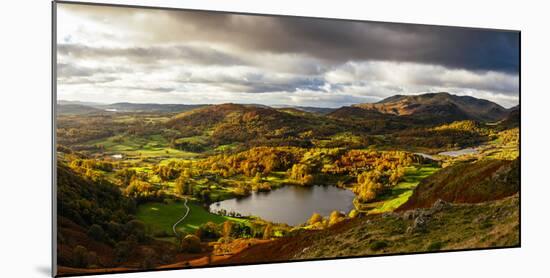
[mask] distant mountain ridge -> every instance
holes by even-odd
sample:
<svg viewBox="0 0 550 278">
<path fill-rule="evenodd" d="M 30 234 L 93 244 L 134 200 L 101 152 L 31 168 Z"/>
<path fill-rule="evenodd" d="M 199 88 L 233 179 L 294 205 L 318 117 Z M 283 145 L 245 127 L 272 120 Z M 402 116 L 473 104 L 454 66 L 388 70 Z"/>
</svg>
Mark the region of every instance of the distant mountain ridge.
<svg viewBox="0 0 550 278">
<path fill-rule="evenodd" d="M 63 104 L 61 105 L 57 105 L 57 108 L 56 113 L 59 114 L 69 114 L 78 115 L 103 112 L 103 110 L 90 106 L 79 104 Z"/>
<path fill-rule="evenodd" d="M 511 115 L 517 114 L 518 106 L 508 109 L 488 100 L 467 96 L 460 96 L 447 93 L 429 93 L 417 95 L 398 95 L 392 96 L 375 103 L 365 103 L 337 108 L 308 107 L 304 106 L 283 105 L 238 104 L 242 107 L 251 107 L 282 110 L 289 109 L 327 116 L 344 120 L 348 119 L 357 120 L 390 120 L 409 121 L 427 123 L 435 123 L 450 122 L 460 120 L 474 120 L 482 122 L 495 122 L 504 120 Z M 146 103 L 133 103 L 125 102 L 109 104 L 59 100 L 57 109 L 63 114 L 83 114 L 99 112 L 157 112 L 180 113 L 210 106 L 228 105 L 224 104 L 215 105 L 211 104 L 168 104 Z"/>
<path fill-rule="evenodd" d="M 337 110 L 337 108 L 314 107 L 312 106 L 302 106 L 284 105 L 274 105 L 270 107 L 277 108 L 292 108 L 300 111 L 318 114 L 325 115 Z"/>
<path fill-rule="evenodd" d="M 133 103 L 125 102 L 108 104 L 89 102 L 71 101 L 59 100 L 57 103 L 57 110 L 59 114 L 86 114 L 95 113 L 118 112 L 153 112 L 176 113 L 183 112 L 207 106 L 202 104 L 197 105 L 181 104 L 168 104 L 146 103 Z"/>
<path fill-rule="evenodd" d="M 136 103 L 120 102 L 122 103 L 117 103 L 106 105 L 104 109 L 112 109 L 123 112 L 181 112 L 203 107 L 208 105 L 198 104 L 200 105 L 176 104 L 168 104 L 146 103 Z"/>
<path fill-rule="evenodd" d="M 498 121 L 504 119 L 508 114 L 507 109 L 491 101 L 468 96 L 460 96 L 442 92 L 440 93 L 430 93 L 418 95 L 396 95 L 382 100 L 376 103 L 369 103 L 352 105 L 352 107 L 358 107 L 367 110 L 371 110 L 386 114 L 390 114 L 400 116 L 407 116 L 419 118 L 438 118 L 452 120 L 474 120 L 486 122 Z"/>
</svg>

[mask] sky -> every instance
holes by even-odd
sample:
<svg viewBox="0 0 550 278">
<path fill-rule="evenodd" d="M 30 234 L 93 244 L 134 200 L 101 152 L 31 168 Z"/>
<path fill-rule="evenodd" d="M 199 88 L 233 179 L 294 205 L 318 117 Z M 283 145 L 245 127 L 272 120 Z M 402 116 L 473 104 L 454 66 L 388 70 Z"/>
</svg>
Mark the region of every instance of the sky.
<svg viewBox="0 0 550 278">
<path fill-rule="evenodd" d="M 394 95 L 410 95 L 433 92 L 446 92 L 486 99 L 508 108 L 519 103 L 519 34 L 515 32 L 432 26 L 272 16 L 243 15 L 194 11 L 168 10 L 70 4 L 57 4 L 57 96 L 59 100 L 111 103 L 119 102 L 201 104 L 240 103 L 326 107 L 339 107 L 359 103 L 372 103 Z"/>
</svg>

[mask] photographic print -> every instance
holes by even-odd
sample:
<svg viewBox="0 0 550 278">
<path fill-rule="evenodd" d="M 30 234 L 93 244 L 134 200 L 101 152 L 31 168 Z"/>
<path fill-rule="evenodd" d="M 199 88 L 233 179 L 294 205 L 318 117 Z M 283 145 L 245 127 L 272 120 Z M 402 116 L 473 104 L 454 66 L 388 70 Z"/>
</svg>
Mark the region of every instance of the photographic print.
<svg viewBox="0 0 550 278">
<path fill-rule="evenodd" d="M 191 268 L 465 250 L 520 247 L 520 31 L 285 16 L 63 2 L 54 2 L 54 238 L 54 273 L 59 276 Z"/>
</svg>

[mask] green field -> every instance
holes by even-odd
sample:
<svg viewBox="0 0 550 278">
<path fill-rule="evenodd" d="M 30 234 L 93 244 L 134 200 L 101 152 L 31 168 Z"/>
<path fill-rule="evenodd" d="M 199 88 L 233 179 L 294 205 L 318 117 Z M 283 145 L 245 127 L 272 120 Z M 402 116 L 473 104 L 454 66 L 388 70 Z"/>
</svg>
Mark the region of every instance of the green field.
<svg viewBox="0 0 550 278">
<path fill-rule="evenodd" d="M 95 140 L 85 143 L 88 145 L 103 146 L 104 151 L 110 153 L 117 153 L 124 154 L 128 156 L 138 156 L 143 158 L 148 157 L 167 157 L 190 158 L 196 156 L 196 153 L 188 152 L 175 149 L 168 146 L 169 145 L 165 138 L 160 135 L 151 135 L 142 137 L 130 136 L 113 136 L 99 140 Z"/>
<path fill-rule="evenodd" d="M 440 169 L 429 165 L 418 167 L 407 167 L 403 180 L 394 187 L 386 194 L 380 196 L 380 201 L 372 203 L 368 207 L 371 209 L 367 213 L 382 213 L 392 211 L 394 210 L 406 202 L 412 194 L 414 190 L 421 180 L 431 175 Z"/>
<path fill-rule="evenodd" d="M 144 222 L 153 233 L 164 231 L 169 235 L 173 235 L 172 227 L 184 214 L 186 210 L 183 202 L 178 201 L 169 204 L 154 202 L 144 204 L 139 206 L 136 214 L 138 219 Z M 183 232 L 193 232 L 198 229 L 200 225 L 207 222 L 222 223 L 228 220 L 240 222 L 244 222 L 248 220 L 222 216 L 210 213 L 197 203 L 191 200 L 187 205 L 191 209 L 185 220 L 178 225 L 177 230 Z"/>
</svg>

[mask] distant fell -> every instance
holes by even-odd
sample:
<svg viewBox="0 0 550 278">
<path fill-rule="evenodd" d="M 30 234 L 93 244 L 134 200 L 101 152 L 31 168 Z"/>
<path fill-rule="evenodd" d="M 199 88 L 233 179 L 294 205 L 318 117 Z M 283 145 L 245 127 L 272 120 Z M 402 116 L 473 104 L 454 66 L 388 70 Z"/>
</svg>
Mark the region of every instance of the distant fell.
<svg viewBox="0 0 550 278">
<path fill-rule="evenodd" d="M 492 122 L 504 119 L 508 114 L 507 109 L 491 101 L 468 96 L 459 96 L 443 92 L 441 93 L 430 93 L 418 95 L 396 95 L 382 100 L 376 103 L 357 104 L 352 106 L 368 110 L 373 110 L 381 113 L 402 116 L 407 116 L 422 119 L 432 119 L 438 121 L 475 120 L 486 122 Z"/>
</svg>

